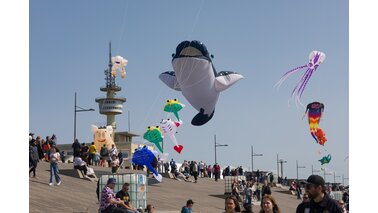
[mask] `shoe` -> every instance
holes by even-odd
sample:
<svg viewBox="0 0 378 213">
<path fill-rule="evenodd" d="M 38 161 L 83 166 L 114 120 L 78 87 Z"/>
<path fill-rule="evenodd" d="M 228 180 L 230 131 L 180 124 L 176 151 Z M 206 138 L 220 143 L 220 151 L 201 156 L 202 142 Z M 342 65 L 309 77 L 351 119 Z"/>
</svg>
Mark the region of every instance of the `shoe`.
<svg viewBox="0 0 378 213">
<path fill-rule="evenodd" d="M 61 183 L 61 182 L 60 180 L 57 184 L 58 187 Z"/>
<path fill-rule="evenodd" d="M 89 176 L 87 175 L 83 176 L 86 178 L 89 178 Z"/>
<path fill-rule="evenodd" d="M 53 186 L 53 183 L 51 182 L 50 181 L 49 186 Z"/>
</svg>

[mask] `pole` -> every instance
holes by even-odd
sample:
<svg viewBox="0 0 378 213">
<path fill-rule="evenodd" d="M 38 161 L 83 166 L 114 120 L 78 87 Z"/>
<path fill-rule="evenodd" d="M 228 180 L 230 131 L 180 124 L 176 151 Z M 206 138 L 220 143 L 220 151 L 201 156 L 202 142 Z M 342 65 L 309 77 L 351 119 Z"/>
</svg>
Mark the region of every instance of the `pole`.
<svg viewBox="0 0 378 213">
<path fill-rule="evenodd" d="M 217 159 L 216 150 L 216 134 L 214 134 L 214 142 L 215 156 L 215 165 L 217 163 Z"/>
<path fill-rule="evenodd" d="M 277 153 L 277 178 L 279 175 L 279 158 Z"/>
<path fill-rule="evenodd" d="M 334 173 L 334 185 L 336 183 L 336 179 L 335 170 Z"/>
<path fill-rule="evenodd" d="M 298 173 L 298 160 L 296 160 L 296 166 L 297 178 L 297 182 L 299 180 Z"/>
<path fill-rule="evenodd" d="M 75 92 L 74 107 L 74 142 L 76 138 L 76 92 Z"/>
<path fill-rule="evenodd" d="M 130 111 L 128 109 L 128 130 L 130 133 Z"/>
<path fill-rule="evenodd" d="M 344 179 L 344 175 L 343 173 L 342 178 L 343 186 L 345 186 Z"/>
<path fill-rule="evenodd" d="M 254 158 L 253 150 L 253 146 L 251 146 L 251 157 L 252 161 L 251 159 L 252 167 L 252 174 L 254 169 L 253 162 L 253 156 Z"/>
<path fill-rule="evenodd" d="M 313 168 L 313 164 L 312 166 L 312 176 L 314 171 Z"/>
<path fill-rule="evenodd" d="M 326 184 L 326 170 L 324 168 L 324 181 Z"/>
<path fill-rule="evenodd" d="M 281 167 L 281 178 L 283 178 L 283 165 L 284 161 L 282 160 L 280 161 Z"/>
</svg>

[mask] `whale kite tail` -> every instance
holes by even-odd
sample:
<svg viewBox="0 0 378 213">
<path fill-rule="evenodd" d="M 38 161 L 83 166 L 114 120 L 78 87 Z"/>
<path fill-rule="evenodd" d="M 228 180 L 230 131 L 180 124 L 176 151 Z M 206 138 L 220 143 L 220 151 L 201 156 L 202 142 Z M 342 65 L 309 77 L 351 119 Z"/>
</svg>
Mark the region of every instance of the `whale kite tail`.
<svg viewBox="0 0 378 213">
<path fill-rule="evenodd" d="M 201 108 L 199 113 L 192 119 L 191 124 L 195 126 L 199 126 L 203 125 L 209 121 L 210 120 L 211 120 L 214 114 L 215 110 L 212 112 L 210 116 L 208 114 L 204 114 L 204 110 L 205 109 Z"/>
<path fill-rule="evenodd" d="M 160 182 L 162 182 L 162 175 L 158 174 L 159 175 L 155 175 L 153 172 L 153 176 L 156 177 L 154 178 Z"/>
</svg>

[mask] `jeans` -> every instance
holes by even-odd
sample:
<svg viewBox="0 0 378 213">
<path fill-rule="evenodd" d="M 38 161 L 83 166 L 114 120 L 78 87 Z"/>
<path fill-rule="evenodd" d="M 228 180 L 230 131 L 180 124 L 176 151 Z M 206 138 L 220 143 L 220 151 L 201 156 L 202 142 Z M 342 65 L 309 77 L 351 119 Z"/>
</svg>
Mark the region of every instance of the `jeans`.
<svg viewBox="0 0 378 213">
<path fill-rule="evenodd" d="M 246 202 L 244 203 L 248 204 L 251 204 L 251 196 L 248 196 L 247 194 L 246 198 Z"/>
<path fill-rule="evenodd" d="M 54 182 L 53 181 L 53 174 L 55 177 L 56 183 L 59 183 L 60 182 L 60 178 L 58 174 L 59 172 L 59 170 L 58 163 L 52 162 L 50 164 L 50 183 Z"/>
</svg>

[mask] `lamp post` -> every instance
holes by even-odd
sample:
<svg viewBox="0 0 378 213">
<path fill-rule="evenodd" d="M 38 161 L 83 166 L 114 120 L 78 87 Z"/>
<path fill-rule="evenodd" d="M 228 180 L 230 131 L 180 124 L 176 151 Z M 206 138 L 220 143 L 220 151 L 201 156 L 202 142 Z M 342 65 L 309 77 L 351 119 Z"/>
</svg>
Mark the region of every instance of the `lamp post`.
<svg viewBox="0 0 378 213">
<path fill-rule="evenodd" d="M 334 185 L 336 182 L 336 177 L 338 178 L 342 176 L 336 176 L 336 175 L 334 170 Z"/>
<path fill-rule="evenodd" d="M 216 148 L 219 147 L 224 146 L 228 146 L 228 144 L 217 144 L 216 139 L 216 134 L 214 134 L 214 141 L 215 155 L 215 165 L 217 162 L 217 153 Z"/>
<path fill-rule="evenodd" d="M 326 173 L 326 169 L 324 168 L 323 172 L 324 170 L 324 181 L 326 184 L 326 175 L 333 175 L 330 173 Z"/>
<path fill-rule="evenodd" d="M 312 174 L 313 176 L 314 172 L 320 172 L 320 170 L 314 170 L 313 168 L 313 164 L 312 167 Z"/>
<path fill-rule="evenodd" d="M 345 178 L 343 173 L 342 178 L 343 186 L 345 186 L 344 180 L 347 179 L 349 180 L 349 178 Z"/>
<path fill-rule="evenodd" d="M 74 142 L 76 138 L 76 113 L 78 112 L 91 111 L 95 111 L 95 110 L 91 108 L 89 109 L 85 109 L 80 107 L 75 104 L 77 104 L 76 97 L 76 91 L 75 93 L 74 108 Z"/>
<path fill-rule="evenodd" d="M 296 165 L 297 177 L 297 181 L 299 181 L 298 169 L 303 168 L 305 168 L 305 166 L 298 166 L 298 160 L 296 160 Z"/>
<path fill-rule="evenodd" d="M 283 178 L 283 163 L 287 163 L 288 162 L 282 159 L 279 160 L 278 153 L 277 155 L 277 177 L 279 177 L 279 164 L 281 164 L 281 178 Z"/>
<path fill-rule="evenodd" d="M 253 151 L 253 146 L 251 146 L 251 157 L 252 161 L 251 159 L 252 167 L 252 174 L 254 169 L 254 168 L 253 164 L 254 166 L 253 162 L 255 162 L 253 160 L 254 156 L 263 156 L 263 154 L 255 154 Z"/>
<path fill-rule="evenodd" d="M 279 162 L 281 165 L 281 178 L 283 178 L 283 163 L 287 163 L 287 161 L 282 159 L 280 159 Z"/>
</svg>

